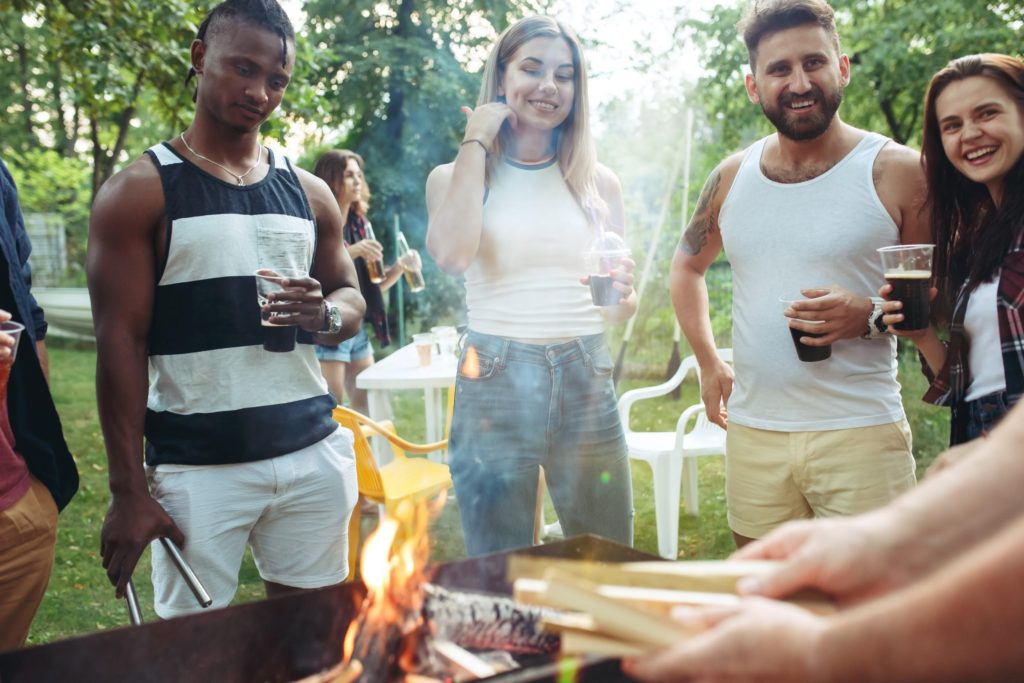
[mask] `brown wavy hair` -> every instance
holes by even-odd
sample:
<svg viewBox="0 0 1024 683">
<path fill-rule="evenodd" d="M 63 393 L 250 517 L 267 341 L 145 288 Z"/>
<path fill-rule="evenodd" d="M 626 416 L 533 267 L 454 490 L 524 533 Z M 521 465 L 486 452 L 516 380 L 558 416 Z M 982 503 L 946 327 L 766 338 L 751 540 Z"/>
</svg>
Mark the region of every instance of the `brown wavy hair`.
<svg viewBox="0 0 1024 683">
<path fill-rule="evenodd" d="M 360 196 L 350 207 L 359 215 L 365 217 L 371 196 L 365 176 L 365 166 L 363 158 L 357 153 L 344 149 L 328 150 L 318 158 L 313 173 L 325 181 L 336 196 L 343 181 L 344 173 L 349 161 L 354 159 L 364 175 Z"/>
<path fill-rule="evenodd" d="M 1024 62 L 1010 55 L 987 53 L 966 56 L 953 60 L 933 76 L 925 96 L 922 149 L 923 163 L 928 183 L 928 204 L 931 214 L 932 237 L 936 245 L 934 271 L 936 285 L 939 289 L 940 319 L 948 320 L 950 311 L 941 309 L 951 306 L 964 281 L 972 288 L 994 276 L 1014 240 L 1024 229 L 1024 154 L 1018 159 L 1006 177 L 1001 206 L 995 205 L 985 185 L 972 181 L 959 172 L 948 159 L 943 148 L 936 108 L 937 98 L 949 84 L 973 77 L 989 78 L 1015 101 L 1024 116 Z"/>
</svg>

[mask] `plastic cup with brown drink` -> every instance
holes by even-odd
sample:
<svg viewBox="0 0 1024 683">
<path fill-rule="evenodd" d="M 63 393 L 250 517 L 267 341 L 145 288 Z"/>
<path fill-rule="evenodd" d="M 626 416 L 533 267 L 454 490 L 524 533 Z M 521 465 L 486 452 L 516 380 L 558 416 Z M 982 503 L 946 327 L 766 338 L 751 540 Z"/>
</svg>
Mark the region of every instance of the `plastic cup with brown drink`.
<svg viewBox="0 0 1024 683">
<path fill-rule="evenodd" d="M 271 352 L 288 352 L 294 349 L 296 341 L 297 325 L 282 322 L 287 319 L 288 314 L 277 313 L 272 322 L 269 313 L 264 313 L 262 308 L 270 303 L 269 294 L 283 292 L 289 289 L 284 286 L 284 282 L 289 279 L 306 277 L 305 273 L 299 270 L 262 268 L 256 271 L 255 276 L 257 291 L 257 298 L 261 311 L 261 327 L 264 350 Z"/>
<path fill-rule="evenodd" d="M 431 364 L 435 343 L 435 339 L 433 333 L 420 333 L 413 335 L 413 343 L 416 349 L 420 367 L 427 367 Z"/>
<path fill-rule="evenodd" d="M 808 332 L 789 327 L 799 360 L 806 362 L 818 362 L 830 358 L 832 349 L 831 344 L 823 346 L 811 346 L 804 344 L 800 341 L 801 337 L 815 338 L 825 336 L 825 333 L 816 333 Z M 789 308 L 797 299 L 780 298 L 779 301 L 784 309 Z M 795 319 L 809 325 L 824 324 L 824 321 Z M 787 325 L 790 318 L 784 317 Z"/>
<path fill-rule="evenodd" d="M 10 320 L 0 324 L 0 332 L 14 337 L 14 346 L 12 347 L 10 357 L 0 361 L 0 408 L 3 404 L 6 400 L 8 379 L 16 357 L 21 335 L 24 329 L 24 325 Z"/>
<path fill-rule="evenodd" d="M 376 284 L 382 284 L 385 280 L 385 268 L 382 258 L 371 259 L 367 257 L 366 262 L 370 282 Z M 371 224 L 368 221 L 366 224 L 367 236 L 369 239 L 377 241 Z"/>
<path fill-rule="evenodd" d="M 886 246 L 877 250 L 881 257 L 885 279 L 892 289 L 888 299 L 902 302 L 901 312 L 905 319 L 893 325 L 896 330 L 908 331 L 924 329 L 929 326 L 930 316 L 930 288 L 934 245 L 926 244 Z"/>
<path fill-rule="evenodd" d="M 611 273 L 619 266 L 619 262 L 630 255 L 631 251 L 625 244 L 622 238 L 614 232 L 602 231 L 589 250 L 583 253 L 589 276 L 592 301 L 597 306 L 611 306 L 619 304 L 623 297 L 624 293 L 614 287 L 615 279 Z"/>
</svg>

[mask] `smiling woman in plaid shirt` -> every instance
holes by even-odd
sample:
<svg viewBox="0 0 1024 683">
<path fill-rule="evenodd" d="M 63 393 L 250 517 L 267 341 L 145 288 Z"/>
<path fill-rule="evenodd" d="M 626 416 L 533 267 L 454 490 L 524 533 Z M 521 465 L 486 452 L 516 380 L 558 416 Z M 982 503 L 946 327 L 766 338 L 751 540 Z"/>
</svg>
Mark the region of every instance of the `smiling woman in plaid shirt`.
<svg viewBox="0 0 1024 683">
<path fill-rule="evenodd" d="M 925 101 L 923 155 L 928 179 L 932 232 L 936 244 L 935 283 L 939 291 L 934 318 L 949 329 L 949 342 L 941 341 L 934 327 L 912 332 L 894 332 L 914 339 L 924 360 L 924 369 L 932 383 L 924 400 L 952 407 L 951 445 L 967 442 L 988 432 L 1024 392 L 1024 142 L 1024 62 L 1006 55 L 982 54 L 955 59 L 933 77 Z M 898 301 L 886 302 L 884 322 L 891 325 L 903 319 Z M 884 297 L 892 290 L 888 285 L 881 290 Z"/>
</svg>

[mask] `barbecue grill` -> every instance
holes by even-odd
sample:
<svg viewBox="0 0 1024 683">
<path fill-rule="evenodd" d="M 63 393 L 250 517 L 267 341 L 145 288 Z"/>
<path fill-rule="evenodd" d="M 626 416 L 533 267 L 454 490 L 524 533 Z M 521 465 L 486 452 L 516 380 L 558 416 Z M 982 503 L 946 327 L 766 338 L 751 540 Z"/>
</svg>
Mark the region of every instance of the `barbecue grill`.
<svg viewBox="0 0 1024 683">
<path fill-rule="evenodd" d="M 343 636 L 366 592 L 361 583 L 356 582 L 134 627 L 122 628 L 0 654 L 0 683 L 38 682 L 72 680 L 81 683 L 124 681 L 161 683 L 211 681 L 226 683 L 287 682 L 330 668 L 340 660 Z M 439 565 L 431 581 L 450 590 L 511 595 L 512 589 L 505 576 L 507 560 L 511 554 L 617 562 L 654 560 L 659 558 L 592 536 L 579 536 L 546 545 Z M 524 667 L 486 679 L 498 683 L 558 681 L 561 664 L 550 657 L 537 656 L 522 661 Z M 631 681 L 619 670 L 617 659 L 580 659 L 576 681 L 611 683 Z"/>
</svg>

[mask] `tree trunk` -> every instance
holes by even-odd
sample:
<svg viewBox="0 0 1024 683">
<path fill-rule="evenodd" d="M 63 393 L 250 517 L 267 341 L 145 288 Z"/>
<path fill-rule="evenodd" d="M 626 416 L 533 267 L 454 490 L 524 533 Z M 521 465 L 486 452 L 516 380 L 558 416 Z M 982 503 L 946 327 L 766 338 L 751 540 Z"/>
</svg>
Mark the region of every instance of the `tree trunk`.
<svg viewBox="0 0 1024 683">
<path fill-rule="evenodd" d="M 25 135 L 23 145 L 23 151 L 29 149 L 34 136 L 34 132 L 32 118 L 32 103 L 30 93 L 30 77 L 28 61 L 28 51 L 26 46 L 23 41 L 18 41 L 17 50 L 19 69 L 19 75 L 21 90 L 23 111 L 22 116 Z"/>
</svg>

